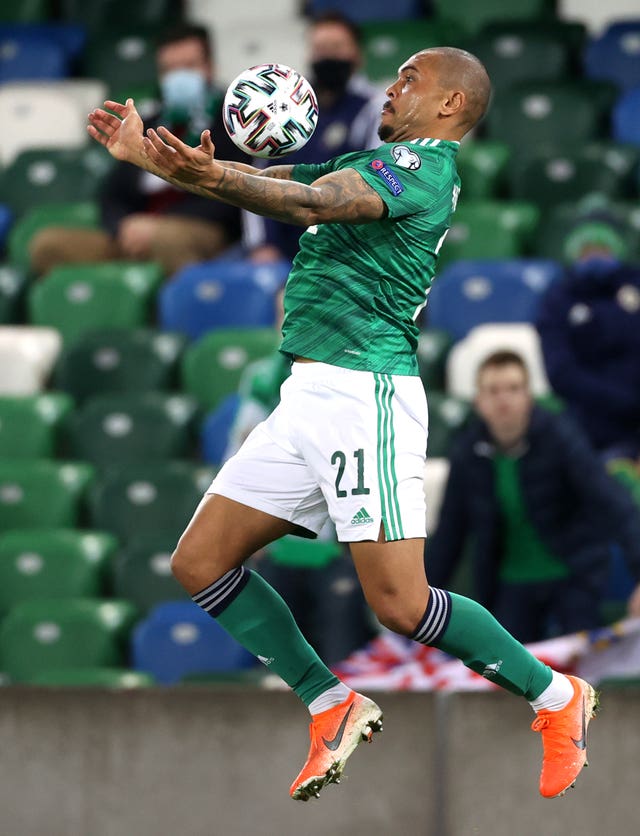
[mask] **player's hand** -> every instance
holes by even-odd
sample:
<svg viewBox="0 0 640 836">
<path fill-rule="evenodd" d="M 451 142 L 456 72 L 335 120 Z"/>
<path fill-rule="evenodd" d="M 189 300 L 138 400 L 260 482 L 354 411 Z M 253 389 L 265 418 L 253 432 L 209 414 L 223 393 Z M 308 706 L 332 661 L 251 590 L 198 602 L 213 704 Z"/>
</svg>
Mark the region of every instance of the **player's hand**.
<svg viewBox="0 0 640 836">
<path fill-rule="evenodd" d="M 202 132 L 200 145 L 195 148 L 186 145 L 165 127 L 160 127 L 156 130 L 149 128 L 143 140 L 144 150 L 151 161 L 162 174 L 184 184 L 205 185 L 219 166 L 215 162 L 214 156 L 215 150 L 209 129 Z"/>
<path fill-rule="evenodd" d="M 143 122 L 135 107 L 133 99 L 129 98 L 124 105 L 110 100 L 105 101 L 104 105 L 108 110 L 97 108 L 89 114 L 88 132 L 91 137 L 105 147 L 114 158 L 140 165 L 144 162 L 143 131 Z"/>
<path fill-rule="evenodd" d="M 629 599 L 627 607 L 629 616 L 634 617 L 640 617 L 640 584 L 638 584 L 635 589 L 632 593 Z"/>
</svg>

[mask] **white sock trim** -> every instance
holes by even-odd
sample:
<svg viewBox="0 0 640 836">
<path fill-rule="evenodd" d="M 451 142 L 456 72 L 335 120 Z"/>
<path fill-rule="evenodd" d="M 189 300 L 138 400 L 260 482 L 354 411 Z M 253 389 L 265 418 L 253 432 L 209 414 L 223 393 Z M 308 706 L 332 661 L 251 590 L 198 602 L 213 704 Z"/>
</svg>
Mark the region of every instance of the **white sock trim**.
<svg viewBox="0 0 640 836">
<path fill-rule="evenodd" d="M 338 705 L 343 702 L 349 697 L 351 690 L 343 683 L 339 683 L 321 694 L 312 701 L 309 706 L 309 710 L 312 715 L 320 713 Z"/>
<path fill-rule="evenodd" d="M 574 694 L 573 686 L 570 680 L 563 674 L 553 671 L 553 677 L 549 686 L 534 700 L 530 702 L 532 709 L 536 712 L 544 709 L 553 711 L 560 710 L 566 706 L 572 698 Z"/>
</svg>

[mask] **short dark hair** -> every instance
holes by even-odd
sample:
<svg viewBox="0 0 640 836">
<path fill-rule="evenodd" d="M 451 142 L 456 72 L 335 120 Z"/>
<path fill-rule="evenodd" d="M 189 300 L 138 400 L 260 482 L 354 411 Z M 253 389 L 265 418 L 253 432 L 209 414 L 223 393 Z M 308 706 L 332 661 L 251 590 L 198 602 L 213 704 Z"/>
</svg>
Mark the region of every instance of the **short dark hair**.
<svg viewBox="0 0 640 836">
<path fill-rule="evenodd" d="M 509 349 L 503 349 L 494 352 L 484 358 L 478 367 L 476 375 L 477 382 L 484 370 L 488 368 L 500 368 L 511 365 L 517 365 L 523 370 L 526 380 L 529 381 L 529 370 L 525 361 L 521 355 L 514 351 Z"/>
<path fill-rule="evenodd" d="M 212 41 L 210 32 L 208 28 L 198 24 L 184 22 L 175 24 L 160 34 L 156 40 L 156 49 L 185 40 L 196 39 L 200 41 L 203 47 L 206 57 L 210 59 L 212 56 Z"/>
<path fill-rule="evenodd" d="M 337 10 L 328 10 L 320 14 L 313 16 L 310 22 L 311 26 L 315 26 L 325 24 L 337 24 L 343 26 L 351 35 L 354 41 L 358 46 L 362 45 L 363 39 L 362 30 L 356 23 L 341 12 Z"/>
</svg>

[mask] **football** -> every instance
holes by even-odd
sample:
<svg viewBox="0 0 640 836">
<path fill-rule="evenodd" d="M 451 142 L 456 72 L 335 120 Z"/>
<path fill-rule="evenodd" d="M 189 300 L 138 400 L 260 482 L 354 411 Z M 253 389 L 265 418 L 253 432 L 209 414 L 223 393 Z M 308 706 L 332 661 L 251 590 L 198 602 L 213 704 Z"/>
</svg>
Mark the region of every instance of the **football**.
<svg viewBox="0 0 640 836">
<path fill-rule="evenodd" d="M 233 142 L 244 152 L 257 157 L 277 158 L 301 149 L 313 135 L 318 120 L 318 107 L 316 95 L 311 85 L 300 73 L 285 65 L 272 63 L 254 66 L 239 74 L 228 87 L 223 104 L 223 119 L 226 130 Z"/>
</svg>

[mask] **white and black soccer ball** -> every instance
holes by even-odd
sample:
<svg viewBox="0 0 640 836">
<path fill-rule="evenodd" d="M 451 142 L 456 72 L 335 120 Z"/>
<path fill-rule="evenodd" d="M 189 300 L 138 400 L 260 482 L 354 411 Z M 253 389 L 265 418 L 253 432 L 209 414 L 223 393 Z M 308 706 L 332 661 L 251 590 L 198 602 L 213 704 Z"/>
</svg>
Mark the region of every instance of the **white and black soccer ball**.
<svg viewBox="0 0 640 836">
<path fill-rule="evenodd" d="M 254 66 L 239 74 L 230 84 L 225 95 L 223 110 L 223 121 L 228 134 L 239 149 L 253 156 L 274 158 L 286 155 L 302 148 L 312 136 L 316 127 L 318 116 L 317 98 L 311 85 L 300 73 L 285 65 L 272 63 Z"/>
</svg>

